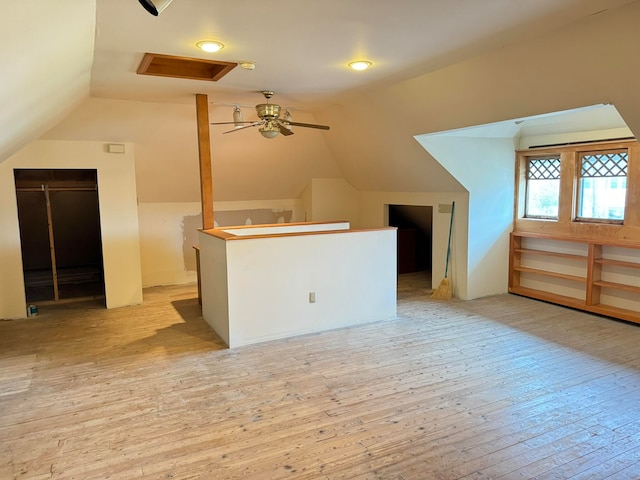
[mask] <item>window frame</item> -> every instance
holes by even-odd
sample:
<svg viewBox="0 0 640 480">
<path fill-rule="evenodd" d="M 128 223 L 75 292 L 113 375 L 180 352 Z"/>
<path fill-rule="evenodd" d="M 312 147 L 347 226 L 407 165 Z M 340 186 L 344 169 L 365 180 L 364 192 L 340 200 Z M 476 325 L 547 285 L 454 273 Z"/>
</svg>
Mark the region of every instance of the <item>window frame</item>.
<svg viewBox="0 0 640 480">
<path fill-rule="evenodd" d="M 561 164 L 561 154 L 537 155 L 528 156 L 525 160 L 525 172 L 524 210 L 523 217 L 528 219 L 549 220 L 558 220 L 560 205 L 560 190 L 561 188 L 560 177 L 562 165 Z M 529 204 L 530 180 L 541 180 L 539 179 L 533 179 L 529 178 L 530 166 L 532 161 L 541 160 L 550 160 L 552 159 L 558 161 L 558 191 L 557 206 L 558 212 L 555 216 L 539 215 L 528 214 Z"/>
<path fill-rule="evenodd" d="M 602 227 L 604 232 L 613 229 L 609 234 L 614 235 L 615 229 L 640 228 L 640 142 L 632 137 L 598 141 L 535 146 L 515 151 L 516 169 L 515 174 L 514 229 L 524 231 L 543 232 L 561 235 L 589 235 Z M 626 188 L 623 219 L 610 220 L 602 219 L 584 220 L 577 218 L 577 201 L 579 152 L 601 153 L 616 150 L 627 150 L 628 156 Z M 525 215 L 527 172 L 527 159 L 551 156 L 560 154 L 561 166 L 558 218 L 538 218 Z"/>
<path fill-rule="evenodd" d="M 581 187 L 583 178 L 623 178 L 627 179 L 627 185 L 625 188 L 625 200 L 624 211 L 626 212 L 627 206 L 626 191 L 628 188 L 628 174 L 629 152 L 629 148 L 612 148 L 610 149 L 582 150 L 577 152 L 576 159 L 576 174 L 575 179 L 576 185 L 575 189 L 574 210 L 573 221 L 583 223 L 601 224 L 624 225 L 624 213 L 622 219 L 616 219 L 593 217 L 584 217 L 580 215 L 580 208 L 582 200 L 582 189 Z M 608 153 L 625 154 L 627 163 L 625 176 L 607 177 L 583 177 L 582 172 L 582 164 L 584 156 L 606 154 Z"/>
</svg>

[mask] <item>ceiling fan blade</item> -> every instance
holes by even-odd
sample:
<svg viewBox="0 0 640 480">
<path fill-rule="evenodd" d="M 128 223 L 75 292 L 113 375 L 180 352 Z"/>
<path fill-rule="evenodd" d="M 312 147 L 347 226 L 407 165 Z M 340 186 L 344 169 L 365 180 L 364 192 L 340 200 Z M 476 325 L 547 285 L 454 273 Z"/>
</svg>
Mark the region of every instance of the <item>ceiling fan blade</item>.
<svg viewBox="0 0 640 480">
<path fill-rule="evenodd" d="M 244 124 L 255 123 L 255 121 L 243 121 L 237 122 L 232 121 L 228 122 L 211 122 L 210 125 L 225 125 L 242 123 Z"/>
<path fill-rule="evenodd" d="M 262 122 L 253 122 L 252 124 L 234 128 L 234 129 L 227 131 L 223 132 L 223 134 L 230 133 L 231 133 L 248 128 L 254 127 L 262 124 Z"/>
<path fill-rule="evenodd" d="M 313 128 L 325 130 L 329 130 L 330 128 L 329 126 L 313 124 L 303 123 L 291 121 L 288 121 L 284 123 L 288 124 L 286 125 L 305 127 L 309 128 Z"/>
<path fill-rule="evenodd" d="M 288 128 L 284 125 L 280 123 L 278 125 L 280 133 L 284 136 L 294 135 L 294 132 Z"/>
</svg>

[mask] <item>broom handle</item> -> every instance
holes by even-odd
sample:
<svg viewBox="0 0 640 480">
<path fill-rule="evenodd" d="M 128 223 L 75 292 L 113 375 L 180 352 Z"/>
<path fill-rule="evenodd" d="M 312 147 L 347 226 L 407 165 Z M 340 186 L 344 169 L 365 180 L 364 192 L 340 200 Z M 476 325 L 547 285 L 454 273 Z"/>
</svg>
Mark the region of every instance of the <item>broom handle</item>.
<svg viewBox="0 0 640 480">
<path fill-rule="evenodd" d="M 450 224 L 448 241 L 447 252 L 446 260 L 445 273 L 445 278 L 448 278 L 449 256 L 450 258 L 450 248 L 452 232 L 453 219 L 455 206 L 455 201 L 452 201 L 451 215 L 450 220 Z"/>
</svg>

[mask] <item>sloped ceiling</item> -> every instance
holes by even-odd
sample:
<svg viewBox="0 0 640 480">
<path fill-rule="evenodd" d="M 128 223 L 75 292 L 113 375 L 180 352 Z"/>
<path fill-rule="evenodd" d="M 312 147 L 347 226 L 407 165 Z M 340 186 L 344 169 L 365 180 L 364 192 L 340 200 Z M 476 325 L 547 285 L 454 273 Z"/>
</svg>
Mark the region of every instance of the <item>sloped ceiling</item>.
<svg viewBox="0 0 640 480">
<path fill-rule="evenodd" d="M 156 18 L 142 9 L 136 0 L 97 0 L 97 32 L 91 96 L 148 101 L 175 101 L 181 98 L 190 103 L 192 93 L 205 93 L 227 103 L 253 103 L 237 96 L 266 89 L 273 90 L 297 106 L 322 103 L 331 95 L 389 79 L 410 78 L 525 39 L 542 35 L 603 10 L 616 8 L 633 0 L 403 0 L 399 2 L 356 0 L 328 2 L 324 0 L 280 0 L 276 3 L 245 0 L 176 0 Z M 145 52 L 204 58 L 233 62 L 248 60 L 256 62 L 256 69 L 249 72 L 237 67 L 218 83 L 140 77 L 134 73 Z M 205 54 L 194 45 L 205 38 L 221 41 L 227 46 L 216 54 Z M 353 72 L 346 67 L 347 62 L 364 57 L 374 62 L 374 68 L 364 72 Z"/>
<path fill-rule="evenodd" d="M 613 104 L 636 137 L 640 129 L 640 92 L 635 81 L 640 75 L 640 63 L 634 60 L 637 47 L 640 43 L 640 1 L 596 15 L 553 33 L 504 48 L 407 80 L 352 92 L 335 100 L 339 107 L 327 109 L 317 115 L 319 120 L 331 124 L 340 133 L 329 140 L 333 152 L 350 182 L 359 190 L 418 191 L 443 191 L 460 188 L 452 177 L 447 178 L 433 165 L 438 163 L 423 149 L 417 146 L 415 136 L 601 104 Z M 466 158 L 459 161 L 475 164 L 478 159 Z"/>
<path fill-rule="evenodd" d="M 640 0 L 499 0 L 454 2 L 447 0 L 406 0 L 399 9 L 397 2 L 350 1 L 328 6 L 326 2 L 283 0 L 275 10 L 272 4 L 241 1 L 177 0 L 158 18 L 150 16 L 133 0 L 62 0 L 55 2 L 24 1 L 9 4 L 0 20 L 1 52 L 6 55 L 8 76 L 1 78 L 2 90 L 0 161 L 44 132 L 48 139 L 127 141 L 135 142 L 139 192 L 146 201 L 184 201 L 197 199 L 197 170 L 193 102 L 193 93 L 208 93 L 213 119 L 230 119 L 230 106 L 237 103 L 253 105 L 263 100 L 255 90 L 276 88 L 278 103 L 300 109 L 294 119 L 331 125 L 331 132 L 304 131 L 289 146 L 263 139 L 253 130 L 223 136 L 219 127 L 212 127 L 216 200 L 284 198 L 294 197 L 308 178 L 342 176 L 361 191 L 460 191 L 464 188 L 419 145 L 414 136 L 603 103 L 613 103 L 634 133 L 640 130 L 640 95 L 636 85 L 640 67 L 634 60 L 639 38 Z M 237 69 L 219 85 L 135 75 L 135 70 L 144 51 L 193 56 L 193 43 L 205 36 L 224 37 L 228 44 L 219 60 L 255 60 L 259 67 L 253 72 Z M 375 69 L 355 76 L 343 67 L 356 54 L 375 58 Z M 129 112 L 158 111 L 152 114 L 133 124 Z M 95 61 L 91 65 L 97 13 Z M 90 70 L 92 98 L 88 98 Z"/>
<path fill-rule="evenodd" d="M 81 101 L 89 96 L 94 46 L 96 0 L 63 0 L 49 1 L 26 0 L 20 1 L 3 2 L 0 18 L 0 56 L 2 63 L 0 82 L 0 163 L 11 155 L 42 134 L 76 108 Z"/>
</svg>

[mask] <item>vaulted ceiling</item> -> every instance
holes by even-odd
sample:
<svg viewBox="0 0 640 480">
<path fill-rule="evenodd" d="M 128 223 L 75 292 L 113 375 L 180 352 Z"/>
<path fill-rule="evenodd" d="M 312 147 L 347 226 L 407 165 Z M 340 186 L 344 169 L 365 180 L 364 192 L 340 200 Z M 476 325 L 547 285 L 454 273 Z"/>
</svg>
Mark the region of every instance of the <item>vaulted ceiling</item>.
<svg viewBox="0 0 640 480">
<path fill-rule="evenodd" d="M 88 139 L 118 139 L 123 135 L 117 124 L 144 101 L 153 112 L 158 104 L 173 104 L 171 116 L 187 115 L 178 105 L 192 106 L 194 93 L 208 94 L 215 119 L 229 118 L 229 105 L 253 105 L 262 101 L 258 90 L 275 89 L 278 103 L 292 107 L 297 120 L 331 124 L 331 133 L 299 133 L 295 144 L 273 148 L 273 155 L 304 157 L 311 149 L 332 161 L 320 167 L 319 159 L 307 164 L 305 175 L 344 176 L 359 189 L 412 191 L 460 189 L 459 184 L 438 166 L 412 137 L 423 134 L 597 104 L 613 103 L 634 132 L 640 130 L 639 100 L 635 80 L 639 71 L 634 52 L 639 40 L 640 1 L 634 0 L 405 0 L 398 2 L 359 0 L 340 2 L 283 0 L 276 4 L 243 0 L 176 0 L 158 17 L 151 16 L 134 0 L 60 0 L 53 2 L 26 0 L 5 5 L 0 20 L 0 52 L 4 62 L 0 83 L 0 162 L 46 132 L 49 138 Z M 145 52 L 256 63 L 255 71 L 237 67 L 217 83 L 136 75 L 136 70 Z M 251 133 L 237 133 L 220 137 L 218 154 L 228 159 L 260 158 L 245 166 L 257 169 L 257 177 L 263 178 L 273 166 L 264 166 L 266 150 L 246 146 Z M 195 42 L 205 39 L 219 40 L 227 46 L 212 56 L 196 49 Z M 369 71 L 354 72 L 345 67 L 348 61 L 363 57 L 375 63 Z M 292 191 L 262 192 L 256 182 L 250 186 L 259 198 L 296 194 Z M 225 198 L 249 198 L 240 180 L 235 194 L 230 189 Z M 195 143 L 193 135 L 183 132 L 184 143 Z M 100 125 L 100 133 L 86 131 L 91 124 Z M 112 126 L 106 127 L 105 111 L 112 115 Z M 284 172 L 296 165 L 287 163 Z"/>
</svg>

